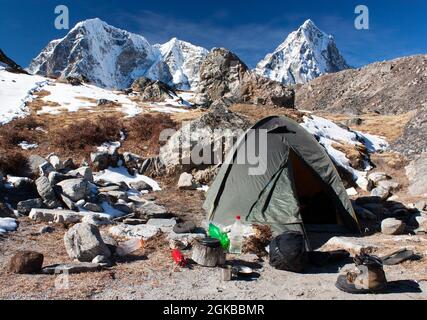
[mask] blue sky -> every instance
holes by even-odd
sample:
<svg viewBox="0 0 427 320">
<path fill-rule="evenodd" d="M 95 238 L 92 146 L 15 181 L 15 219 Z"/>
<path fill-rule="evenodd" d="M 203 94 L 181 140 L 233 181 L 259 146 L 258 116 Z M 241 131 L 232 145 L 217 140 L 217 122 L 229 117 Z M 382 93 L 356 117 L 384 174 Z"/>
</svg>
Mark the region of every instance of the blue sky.
<svg viewBox="0 0 427 320">
<path fill-rule="evenodd" d="M 312 19 L 322 30 L 335 36 L 339 48 L 350 65 L 359 66 L 372 62 L 412 54 L 427 53 L 427 1 L 423 0 L 359 0 L 291 1 L 249 0 L 241 1 L 231 0 L 199 1 L 187 0 L 183 1 L 125 0 L 76 0 L 72 1 L 60 0 L 0 0 L 0 47 L 11 57 L 24 66 L 30 62 L 50 40 L 63 37 L 67 31 L 54 29 L 54 8 L 60 4 L 68 5 L 70 12 L 70 24 L 89 18 L 99 17 L 110 24 L 145 36 L 150 43 L 165 42 L 174 36 L 209 49 L 216 46 L 226 47 L 237 53 L 244 61 L 252 67 L 269 52 L 275 49 L 291 31 L 295 30 L 308 18 Z M 354 10 L 357 4 L 367 5 L 370 11 L 370 30 L 355 30 L 354 25 Z"/>
</svg>

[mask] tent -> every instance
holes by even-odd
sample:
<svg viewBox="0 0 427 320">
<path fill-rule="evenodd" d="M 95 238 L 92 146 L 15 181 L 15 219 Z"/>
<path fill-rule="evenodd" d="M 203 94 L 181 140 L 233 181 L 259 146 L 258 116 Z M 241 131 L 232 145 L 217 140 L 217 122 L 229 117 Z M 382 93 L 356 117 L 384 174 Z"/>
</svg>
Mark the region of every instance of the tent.
<svg viewBox="0 0 427 320">
<path fill-rule="evenodd" d="M 259 121 L 239 139 L 227 156 L 215 180 L 207 193 L 206 200 L 203 206 L 207 213 L 209 221 L 225 226 L 233 223 L 236 216 L 240 215 L 243 222 L 252 223 L 269 224 L 276 235 L 288 230 L 298 230 L 304 233 L 307 226 L 323 227 L 332 226 L 341 226 L 352 232 L 360 232 L 358 221 L 355 214 L 345 188 L 335 167 L 325 150 L 314 137 L 296 122 L 290 119 L 283 117 L 272 116 Z M 248 169 L 254 165 L 237 161 L 239 153 L 246 149 L 245 144 L 250 134 L 257 136 L 262 128 L 267 137 L 267 156 L 259 161 L 266 161 L 264 174 L 258 175 L 250 175 Z M 259 139 L 254 139 L 256 143 L 256 149 L 259 150 Z"/>
</svg>

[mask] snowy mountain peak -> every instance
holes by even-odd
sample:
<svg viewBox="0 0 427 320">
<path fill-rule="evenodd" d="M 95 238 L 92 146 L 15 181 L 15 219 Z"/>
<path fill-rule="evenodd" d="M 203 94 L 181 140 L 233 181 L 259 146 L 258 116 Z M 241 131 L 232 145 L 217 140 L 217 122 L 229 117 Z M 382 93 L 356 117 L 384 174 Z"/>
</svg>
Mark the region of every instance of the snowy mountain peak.
<svg viewBox="0 0 427 320">
<path fill-rule="evenodd" d="M 323 74 L 339 71 L 350 68 L 339 51 L 332 36 L 325 33 L 318 28 L 312 20 L 308 19 L 295 31 L 290 34 L 282 44 L 278 46 L 274 52 L 269 54 L 257 64 L 256 73 L 286 84 L 305 83 Z"/>
<path fill-rule="evenodd" d="M 163 45 L 151 45 L 144 37 L 109 25 L 98 18 L 94 18 L 77 23 L 67 35 L 62 39 L 52 41 L 47 46 L 32 62 L 28 68 L 30 72 L 37 74 L 64 78 L 75 75 L 83 75 L 93 83 L 101 87 L 122 89 L 130 86 L 133 81 L 141 76 L 145 76 L 155 80 L 160 80 L 181 89 L 191 89 L 194 83 L 198 82 L 198 69 L 207 51 L 204 49 L 179 40 L 175 38 Z"/>
</svg>

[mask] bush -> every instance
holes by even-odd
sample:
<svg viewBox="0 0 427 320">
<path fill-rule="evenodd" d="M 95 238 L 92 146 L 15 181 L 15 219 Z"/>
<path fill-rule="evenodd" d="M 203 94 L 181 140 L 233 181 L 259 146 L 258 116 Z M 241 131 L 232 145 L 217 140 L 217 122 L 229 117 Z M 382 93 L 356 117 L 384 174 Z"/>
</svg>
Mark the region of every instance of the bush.
<svg viewBox="0 0 427 320">
<path fill-rule="evenodd" d="M 5 174 L 8 174 L 17 176 L 21 176 L 25 175 L 26 170 L 28 166 L 28 160 L 21 152 L 8 150 L 6 151 L 2 150 L 0 156 L 0 171 Z"/>
<path fill-rule="evenodd" d="M 86 121 L 72 124 L 54 131 L 51 136 L 51 145 L 60 149 L 69 151 L 84 150 L 89 150 L 94 146 L 98 146 L 105 142 L 112 141 L 118 141 L 120 138 L 121 122 L 116 118 L 104 117 L 100 117 L 92 121 Z"/>
<path fill-rule="evenodd" d="M 176 129 L 177 125 L 171 118 L 168 114 L 159 113 L 154 115 L 150 114 L 145 114 L 139 115 L 134 118 L 130 120 L 126 127 L 126 130 L 131 140 L 138 141 L 146 142 L 148 146 L 152 151 L 157 152 L 161 144 L 159 140 L 160 135 L 163 130 L 168 129 Z"/>
<path fill-rule="evenodd" d="M 33 142 L 37 142 L 35 129 L 41 125 L 34 117 L 30 116 L 28 117 L 16 119 L 11 122 L 0 127 L 0 141 L 1 145 L 5 148 L 12 148 L 17 146 L 17 144 L 23 141 Z"/>
</svg>

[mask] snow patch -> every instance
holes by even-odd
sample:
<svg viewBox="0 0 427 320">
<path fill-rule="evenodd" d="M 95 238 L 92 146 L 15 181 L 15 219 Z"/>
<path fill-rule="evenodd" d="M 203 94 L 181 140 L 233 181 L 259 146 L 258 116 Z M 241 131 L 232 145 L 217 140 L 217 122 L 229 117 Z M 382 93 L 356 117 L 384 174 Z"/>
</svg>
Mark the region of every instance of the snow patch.
<svg viewBox="0 0 427 320">
<path fill-rule="evenodd" d="M 367 189 L 368 182 L 366 178 L 367 172 L 372 169 L 368 162 L 365 163 L 364 171 L 357 170 L 351 167 L 350 162 L 345 153 L 334 148 L 333 144 L 340 143 L 345 143 L 351 145 L 365 145 L 369 153 L 373 153 L 383 151 L 387 148 L 388 144 L 385 139 L 377 136 L 344 129 L 331 121 L 324 118 L 313 115 L 303 117 L 304 122 L 300 125 L 316 137 L 319 142 L 326 150 L 329 155 L 335 163 L 337 165 L 345 169 L 352 174 L 357 185 L 363 189 Z"/>
<path fill-rule="evenodd" d="M 126 183 L 130 187 L 130 183 L 142 181 L 150 185 L 153 191 L 161 191 L 159 184 L 154 180 L 146 176 L 137 174 L 133 176 L 129 174 L 126 168 L 122 167 L 114 168 L 110 167 L 110 168 L 95 174 L 95 182 L 102 181 L 110 182 L 116 184 L 122 182 Z"/>
</svg>

